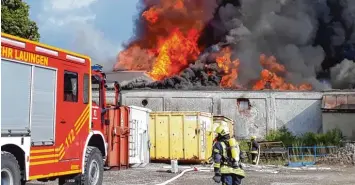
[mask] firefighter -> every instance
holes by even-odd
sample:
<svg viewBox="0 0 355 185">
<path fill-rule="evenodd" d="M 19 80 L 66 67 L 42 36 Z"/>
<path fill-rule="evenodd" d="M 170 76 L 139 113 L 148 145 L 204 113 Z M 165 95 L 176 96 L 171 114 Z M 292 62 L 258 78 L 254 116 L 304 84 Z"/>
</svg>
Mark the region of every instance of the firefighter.
<svg viewBox="0 0 355 185">
<path fill-rule="evenodd" d="M 239 146 L 235 138 L 231 138 L 227 127 L 220 126 L 216 128 L 216 141 L 213 146 L 213 152 L 214 170 L 215 174 L 213 180 L 217 183 L 222 182 L 223 185 L 240 185 L 242 180 L 245 176 L 245 171 L 241 168 L 240 157 L 240 151 Z"/>
<path fill-rule="evenodd" d="M 257 162 L 258 153 L 259 145 L 256 140 L 256 136 L 251 136 L 250 147 L 250 152 L 252 159 L 252 164 L 254 164 L 254 166 Z"/>
</svg>

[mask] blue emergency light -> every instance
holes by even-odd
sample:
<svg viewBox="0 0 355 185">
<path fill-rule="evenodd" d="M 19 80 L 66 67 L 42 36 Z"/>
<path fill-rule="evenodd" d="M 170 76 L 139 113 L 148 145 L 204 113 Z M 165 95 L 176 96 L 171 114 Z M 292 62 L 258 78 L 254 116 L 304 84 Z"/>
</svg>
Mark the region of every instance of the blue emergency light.
<svg viewBox="0 0 355 185">
<path fill-rule="evenodd" d="M 100 64 L 96 64 L 92 66 L 91 65 L 91 69 L 95 71 L 99 71 L 102 72 L 103 66 L 99 65 Z"/>
</svg>

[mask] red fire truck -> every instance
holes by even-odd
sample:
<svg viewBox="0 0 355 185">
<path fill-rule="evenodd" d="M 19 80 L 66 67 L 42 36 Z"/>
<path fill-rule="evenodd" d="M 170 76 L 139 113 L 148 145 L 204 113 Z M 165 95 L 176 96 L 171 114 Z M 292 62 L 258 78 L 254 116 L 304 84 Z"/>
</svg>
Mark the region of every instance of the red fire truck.
<svg viewBox="0 0 355 185">
<path fill-rule="evenodd" d="M 102 71 L 100 66 L 91 67 L 91 61 L 89 57 L 61 49 L 2 33 L 1 44 L 1 162 L 1 184 L 17 185 L 32 180 L 45 181 L 59 179 L 59 184 L 73 183 L 80 184 L 102 184 L 104 166 L 120 168 L 128 167 L 128 116 L 129 112 L 127 108 L 118 106 L 118 85 L 114 83 L 108 84 L 105 80 L 105 75 Z"/>
</svg>

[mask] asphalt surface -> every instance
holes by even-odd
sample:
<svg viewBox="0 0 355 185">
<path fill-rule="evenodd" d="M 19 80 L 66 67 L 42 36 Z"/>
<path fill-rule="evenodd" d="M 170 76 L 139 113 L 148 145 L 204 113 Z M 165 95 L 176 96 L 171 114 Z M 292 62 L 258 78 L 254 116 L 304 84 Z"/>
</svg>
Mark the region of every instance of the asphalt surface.
<svg viewBox="0 0 355 185">
<path fill-rule="evenodd" d="M 355 168 L 341 167 L 319 167 L 297 168 L 292 168 L 269 166 L 258 167 L 249 166 L 245 167 L 247 177 L 243 181 L 243 185 L 355 185 Z M 161 168 L 168 165 L 161 165 L 153 164 L 147 166 L 144 168 L 132 168 L 127 170 L 115 171 L 105 171 L 104 176 L 104 185 L 156 185 L 172 178 L 179 174 L 173 174 L 166 171 L 167 169 Z M 212 181 L 213 172 L 198 172 L 194 171 L 192 172 L 188 172 L 168 185 L 187 185 L 191 184 L 198 185 L 210 185 L 217 184 Z M 28 185 L 47 184 L 58 184 L 55 180 L 54 182 L 42 183 L 35 182 L 27 183 Z"/>
</svg>

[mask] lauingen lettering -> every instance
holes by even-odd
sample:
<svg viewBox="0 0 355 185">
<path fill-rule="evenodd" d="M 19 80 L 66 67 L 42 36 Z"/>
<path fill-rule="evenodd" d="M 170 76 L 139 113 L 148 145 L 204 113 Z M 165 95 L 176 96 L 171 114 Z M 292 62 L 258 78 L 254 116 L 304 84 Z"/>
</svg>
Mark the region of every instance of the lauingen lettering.
<svg viewBox="0 0 355 185">
<path fill-rule="evenodd" d="M 28 52 L 19 50 L 16 49 L 3 46 L 1 48 L 1 56 L 5 58 L 13 59 L 26 62 L 29 63 L 41 65 L 48 66 L 48 57 L 47 57 L 33 53 Z"/>
</svg>

